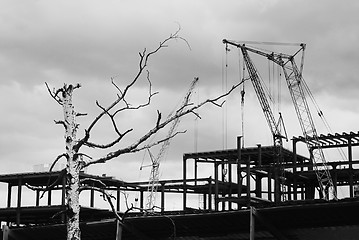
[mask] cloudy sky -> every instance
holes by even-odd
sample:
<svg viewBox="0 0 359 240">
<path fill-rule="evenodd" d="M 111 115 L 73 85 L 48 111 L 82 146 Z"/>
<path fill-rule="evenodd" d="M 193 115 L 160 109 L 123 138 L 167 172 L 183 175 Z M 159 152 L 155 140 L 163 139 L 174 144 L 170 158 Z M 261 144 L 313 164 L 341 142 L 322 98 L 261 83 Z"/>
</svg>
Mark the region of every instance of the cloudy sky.
<svg viewBox="0 0 359 240">
<path fill-rule="evenodd" d="M 161 92 L 154 101 L 152 107 L 142 112 L 123 116 L 120 125 L 136 128 L 138 134 L 154 124 L 157 108 L 166 115 L 179 104 L 193 78 L 199 77 L 200 81 L 194 97 L 195 102 L 221 94 L 225 88 L 240 81 L 238 50 L 232 49 L 226 56 L 222 39 L 280 42 L 303 42 L 307 44 L 304 68 L 304 77 L 334 132 L 358 131 L 357 123 L 359 119 L 359 99 L 357 95 L 359 88 L 359 50 L 358 1 L 298 0 L 246 0 L 224 1 L 198 0 L 158 1 L 123 0 L 95 1 L 89 0 L 67 1 L 49 1 L 45 0 L 29 1 L 0 0 L 0 107 L 1 111 L 0 126 L 0 174 L 32 171 L 34 165 L 49 163 L 64 151 L 63 129 L 52 121 L 62 119 L 62 110 L 48 94 L 44 82 L 55 88 L 61 87 L 65 83 L 82 83 L 82 88 L 75 92 L 74 102 L 77 111 L 88 113 L 88 117 L 78 120 L 84 128 L 99 110 L 95 107 L 95 100 L 108 105 L 117 94 L 110 81 L 112 76 L 121 87 L 131 80 L 137 71 L 138 61 L 138 52 L 144 49 L 154 49 L 164 39 L 181 27 L 180 35 L 188 41 L 190 49 L 184 41 L 173 41 L 150 60 L 149 68 L 154 90 Z M 245 134 L 245 146 L 254 146 L 258 143 L 265 145 L 271 144 L 271 136 L 250 83 L 245 83 L 246 95 L 244 111 L 244 134 L 241 129 L 242 116 L 239 90 L 230 96 L 224 109 L 209 106 L 201 110 L 202 119 L 198 121 L 192 115 L 181 120 L 180 130 L 187 129 L 187 133 L 173 140 L 162 169 L 162 178 L 181 178 L 182 153 L 235 147 L 236 136 Z M 122 156 L 105 165 L 90 168 L 88 172 L 97 174 L 106 173 L 128 181 L 146 180 L 149 176 L 149 170 L 139 171 L 142 162 L 149 164 L 148 156 L 141 153 L 134 156 Z M 284 84 L 281 106 L 289 137 L 300 135 L 300 128 Z M 147 86 L 141 82 L 133 88 L 132 97 L 134 102 L 144 101 Z M 111 132 L 104 122 L 96 131 L 96 139 L 104 142 Z M 318 124 L 319 133 L 328 132 Z M 103 154 L 98 152 L 89 152 L 95 156 Z M 227 72 L 223 64 L 228 61 Z M 135 135 L 126 140 L 134 139 Z"/>
</svg>

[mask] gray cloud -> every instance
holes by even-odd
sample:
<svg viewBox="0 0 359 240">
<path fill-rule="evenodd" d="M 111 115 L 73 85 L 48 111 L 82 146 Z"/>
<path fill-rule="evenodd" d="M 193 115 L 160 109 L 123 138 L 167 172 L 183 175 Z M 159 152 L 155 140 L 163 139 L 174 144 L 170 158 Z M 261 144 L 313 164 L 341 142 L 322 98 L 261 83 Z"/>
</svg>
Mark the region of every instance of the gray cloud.
<svg viewBox="0 0 359 240">
<path fill-rule="evenodd" d="M 154 106 L 137 115 L 127 115 L 121 120 L 124 124 L 135 124 L 139 134 L 151 125 L 157 109 L 162 109 L 165 115 L 170 112 L 181 98 L 193 77 L 200 76 L 199 100 L 221 93 L 224 73 L 223 64 L 225 57 L 223 39 L 283 42 L 306 42 L 307 46 L 304 70 L 304 77 L 321 105 L 328 111 L 336 130 L 343 131 L 351 128 L 356 131 L 357 106 L 358 74 L 359 54 L 357 45 L 359 34 L 357 11 L 359 7 L 357 2 L 353 0 L 344 3 L 337 1 L 283 1 L 279 0 L 235 1 L 127 1 L 52 1 L 20 2 L 3 0 L 0 12 L 0 63 L 1 69 L 0 92 L 0 108 L 3 116 L 0 120 L 0 162 L 7 163 L 2 173 L 27 170 L 34 164 L 49 162 L 63 150 L 62 128 L 54 125 L 52 120 L 61 118 L 61 110 L 49 96 L 44 85 L 45 80 L 53 87 L 60 87 L 64 83 L 82 83 L 83 87 L 75 95 L 76 109 L 89 113 L 89 118 L 80 120 L 84 128 L 97 112 L 94 102 L 98 100 L 105 104 L 110 102 L 116 93 L 109 80 L 113 76 L 121 86 L 131 79 L 138 69 L 138 52 L 146 48 L 150 50 L 156 48 L 158 44 L 181 26 L 181 35 L 190 43 L 191 51 L 184 41 L 173 41 L 150 61 L 149 67 L 154 86 L 162 94 L 154 102 Z M 228 119 L 228 147 L 235 147 L 235 137 L 241 134 L 239 92 L 228 101 L 228 112 L 210 107 L 202 110 L 203 118 L 196 127 L 199 132 L 198 150 L 220 149 L 223 145 L 223 117 Z M 270 143 L 269 131 L 251 87 L 248 82 L 246 105 L 246 138 L 249 145 Z M 180 164 L 183 151 L 194 151 L 194 121 L 192 116 L 182 120 L 182 129 L 189 129 L 187 134 L 174 141 L 169 155 L 170 169 L 174 169 L 172 161 Z M 292 135 L 299 135 L 297 121 L 287 94 L 282 107 Z M 232 71 L 228 76 L 228 85 L 236 83 L 238 79 L 236 52 L 232 50 L 229 64 Z M 136 171 L 141 156 L 123 156 L 119 162 Z M 131 171 L 120 173 L 110 167 L 103 166 L 90 170 L 98 173 L 107 171 L 118 176 L 131 175 Z M 139 84 L 133 90 L 133 100 L 138 101 L 144 90 L 145 84 Z M 110 134 L 111 130 L 105 130 L 105 124 L 96 132 L 98 140 L 105 141 L 106 134 Z M 149 119 L 144 125 L 143 118 Z M 117 167 L 120 163 L 110 163 Z M 340 121 L 337 113 L 341 114 Z"/>
</svg>

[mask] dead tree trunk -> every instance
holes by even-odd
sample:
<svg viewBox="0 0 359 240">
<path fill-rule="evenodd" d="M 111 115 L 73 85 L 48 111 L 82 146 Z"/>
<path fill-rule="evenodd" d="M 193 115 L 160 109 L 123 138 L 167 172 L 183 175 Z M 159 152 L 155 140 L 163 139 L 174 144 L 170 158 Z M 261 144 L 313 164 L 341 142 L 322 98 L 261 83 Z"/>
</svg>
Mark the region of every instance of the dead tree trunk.
<svg viewBox="0 0 359 240">
<path fill-rule="evenodd" d="M 62 102 L 64 117 L 65 137 L 66 147 L 67 163 L 66 168 L 67 172 L 66 176 L 67 186 L 66 194 L 67 204 L 67 240 L 80 240 L 79 217 L 80 212 L 79 197 L 80 186 L 79 173 L 81 168 L 78 154 L 76 148 L 75 150 L 76 140 L 77 127 L 76 120 L 76 113 L 73 106 L 72 101 L 72 96 L 74 88 L 71 84 L 67 88 L 66 85 L 62 89 L 61 93 L 62 95 Z"/>
</svg>

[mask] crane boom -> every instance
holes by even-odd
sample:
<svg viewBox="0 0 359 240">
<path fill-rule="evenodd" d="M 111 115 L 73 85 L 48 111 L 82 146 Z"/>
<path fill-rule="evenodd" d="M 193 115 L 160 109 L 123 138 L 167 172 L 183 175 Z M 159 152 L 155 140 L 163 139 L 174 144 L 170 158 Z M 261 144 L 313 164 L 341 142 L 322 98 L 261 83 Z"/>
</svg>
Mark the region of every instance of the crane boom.
<svg viewBox="0 0 359 240">
<path fill-rule="evenodd" d="M 179 118 L 174 119 L 170 128 L 167 135 L 166 140 L 162 144 L 160 150 L 155 158 L 150 152 L 151 161 L 152 161 L 150 177 L 149 179 L 148 194 L 146 205 L 146 209 L 152 211 L 155 205 L 156 196 L 159 180 L 159 168 L 161 160 L 163 159 L 168 148 L 170 144 L 171 137 L 175 132 L 181 119 Z M 169 118 L 175 114 L 179 114 L 183 112 L 188 104 L 190 100 L 193 90 L 199 79 L 200 78 L 195 78 L 191 83 L 189 88 L 180 106 L 176 112 L 171 112 L 168 117 Z"/>
<path fill-rule="evenodd" d="M 283 144 L 282 139 L 285 138 L 281 133 L 281 129 L 279 126 L 281 119 L 281 114 L 277 123 L 272 110 L 268 100 L 270 98 L 264 90 L 260 77 L 257 70 L 250 57 L 246 48 L 240 48 L 243 56 L 244 62 L 246 66 L 253 86 L 261 107 L 273 137 L 274 148 L 275 163 L 278 167 L 274 174 L 275 174 L 275 188 L 277 189 L 275 197 L 276 202 L 280 200 L 280 199 L 285 200 L 285 194 L 280 194 L 285 192 L 285 180 L 284 169 L 282 165 L 282 152 L 281 154 Z M 238 47 L 235 43 L 223 40 L 224 44 L 230 44 Z"/>
<path fill-rule="evenodd" d="M 262 86 L 261 81 L 259 77 L 256 69 L 245 48 L 241 48 L 242 53 L 244 58 L 244 61 L 247 67 L 250 77 L 252 83 L 256 93 L 262 109 L 272 134 L 275 146 L 282 146 L 282 140 L 283 136 L 281 134 L 279 126 L 276 122 L 275 119 L 273 112 L 268 101 L 268 97 Z"/>
<path fill-rule="evenodd" d="M 301 48 L 295 53 L 290 55 L 286 54 L 260 50 L 249 47 L 244 44 L 237 43 L 224 39 L 222 43 L 227 43 L 235 46 L 243 50 L 252 52 L 259 55 L 263 56 L 281 66 L 285 76 L 286 81 L 292 100 L 305 140 L 308 149 L 311 154 L 311 157 L 318 182 L 321 197 L 327 200 L 330 198 L 329 193 L 331 193 L 333 198 L 337 200 L 336 192 L 329 170 L 328 165 L 318 139 L 318 136 L 314 122 L 307 103 L 303 84 L 304 80 L 302 76 L 303 62 L 305 44 L 300 44 Z M 300 51 L 303 51 L 301 66 L 299 71 L 294 59 L 294 58 Z M 309 144 L 309 139 L 314 139 L 316 143 L 314 146 Z M 319 164 L 323 166 L 319 169 Z"/>
</svg>

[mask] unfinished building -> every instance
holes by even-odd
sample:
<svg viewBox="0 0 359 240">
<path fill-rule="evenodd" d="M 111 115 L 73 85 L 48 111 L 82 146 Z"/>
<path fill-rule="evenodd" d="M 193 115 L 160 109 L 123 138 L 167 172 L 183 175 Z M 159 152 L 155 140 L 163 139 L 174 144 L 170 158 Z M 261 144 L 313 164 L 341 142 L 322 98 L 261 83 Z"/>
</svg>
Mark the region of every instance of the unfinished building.
<svg viewBox="0 0 359 240">
<path fill-rule="evenodd" d="M 160 209 L 150 213 L 143 210 L 144 196 L 148 190 L 148 182 L 130 183 L 103 176 L 94 176 L 82 173 L 81 178 L 94 177 L 106 183 L 108 190 L 117 192 L 116 208 L 124 218 L 124 224 L 122 229 L 109 209 L 96 208 L 93 193 L 89 194 L 88 207 L 81 206 L 82 239 L 315 239 L 353 239 L 359 234 L 359 221 L 356 215 L 359 205 L 355 190 L 359 180 L 359 170 L 354 166 L 359 163 L 351 157 L 353 148 L 359 145 L 359 133 L 351 133 L 320 136 L 320 142 L 323 149 L 340 147 L 347 150 L 348 158 L 329 163 L 331 175 L 336 187 L 347 188 L 348 194 L 347 198 L 326 200 L 319 194 L 317 177 L 310 159 L 299 155 L 295 151 L 297 145 L 304 140 L 300 137 L 292 138 L 294 152 L 283 148 L 279 151 L 272 146 L 259 146 L 243 148 L 238 143 L 238 148 L 218 151 L 187 153 L 183 155 L 183 179 L 175 180 L 161 180 L 158 186 L 160 197 Z M 0 220 L 5 223 L 3 227 L 3 239 L 36 239 L 65 239 L 65 216 L 63 212 L 65 206 L 63 178 L 61 172 L 47 173 L 9 174 L 0 176 L 0 181 L 8 185 L 7 201 L 7 206 L 0 208 Z M 22 192 L 25 185 L 46 186 L 49 180 L 56 183 L 56 187 L 47 194 L 47 204 L 39 206 L 40 193 L 36 194 L 33 206 L 22 206 Z M 126 212 L 126 208 L 120 209 L 120 191 L 137 191 L 141 197 L 139 210 Z M 177 211 L 166 211 L 165 202 L 166 194 L 177 194 L 180 202 L 182 196 L 183 208 Z M 213 168 L 214 176 L 206 178 L 197 177 L 202 165 L 209 165 Z M 203 201 L 200 207 L 188 207 L 188 200 L 192 195 L 201 196 Z M 53 203 L 52 194 L 58 190 L 63 197 L 59 205 Z M 16 205 L 12 206 L 13 195 L 17 196 Z M 194 178 L 187 177 L 192 171 Z M 119 227 L 122 231 L 119 235 Z"/>
</svg>

